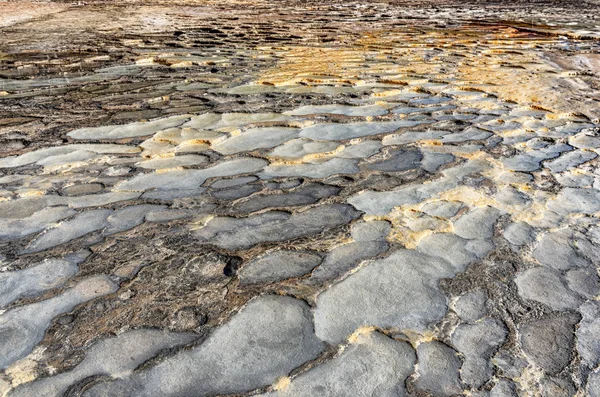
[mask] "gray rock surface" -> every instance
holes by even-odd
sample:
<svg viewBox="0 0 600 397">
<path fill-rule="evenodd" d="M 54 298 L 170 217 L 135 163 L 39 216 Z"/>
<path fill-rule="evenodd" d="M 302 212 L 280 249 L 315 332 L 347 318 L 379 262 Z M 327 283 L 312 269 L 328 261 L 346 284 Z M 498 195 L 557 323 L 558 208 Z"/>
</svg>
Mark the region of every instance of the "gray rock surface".
<svg viewBox="0 0 600 397">
<path fill-rule="evenodd" d="M 269 397 L 282 396 L 314 397 L 312 396 L 336 397 L 346 396 L 367 397 L 371 396 L 392 397 L 405 396 L 404 380 L 412 373 L 416 360 L 414 351 L 407 343 L 395 341 L 377 332 L 358 335 L 355 341 L 348 346 L 338 356 L 327 362 L 319 365 L 293 379 L 290 385 L 280 391 L 268 393 Z"/>
<path fill-rule="evenodd" d="M 254 195 L 247 200 L 234 205 L 233 209 L 237 212 L 245 213 L 249 213 L 268 208 L 288 207 L 312 204 L 321 199 L 337 194 L 341 189 L 333 186 L 318 184 L 309 184 L 300 187 L 289 193 L 277 194 Z"/>
<path fill-rule="evenodd" d="M 83 128 L 73 131 L 68 134 L 71 138 L 80 140 L 93 139 L 116 139 L 151 135 L 161 130 L 178 126 L 189 120 L 188 115 L 170 117 L 147 122 L 132 123 L 125 126 L 119 125 L 112 125 L 100 127 Z"/>
<path fill-rule="evenodd" d="M 477 290 L 479 291 L 470 292 L 463 295 L 458 298 L 454 305 L 454 310 L 463 321 L 472 322 L 478 320 L 487 314 L 486 304 L 487 294 L 482 290 Z"/>
<path fill-rule="evenodd" d="M 589 375 L 588 380 L 587 388 L 587 392 L 588 392 L 590 397 L 600 397 L 600 371 L 597 370 Z"/>
<path fill-rule="evenodd" d="M 424 123 L 420 121 L 405 120 L 407 121 L 397 121 L 374 123 L 367 122 L 339 124 L 320 124 L 303 129 L 299 136 L 318 140 L 344 140 L 387 133 L 392 132 L 402 127 L 410 127 Z"/>
<path fill-rule="evenodd" d="M 30 243 L 22 253 L 29 253 L 42 251 L 65 243 L 108 226 L 107 218 L 114 212 L 111 210 L 103 209 L 81 212 L 72 219 L 63 222 L 41 234 Z"/>
<path fill-rule="evenodd" d="M 35 296 L 47 291 L 61 286 L 78 271 L 78 265 L 84 261 L 90 254 L 87 250 L 74 254 L 68 255 L 61 259 L 55 258 L 47 259 L 39 263 L 25 269 L 10 272 L 0 273 L 0 308 L 4 307 L 20 298 Z"/>
<path fill-rule="evenodd" d="M 516 391 L 516 388 L 514 383 L 506 379 L 502 379 L 496 383 L 490 392 L 490 397 L 517 397 L 518 395 Z"/>
<path fill-rule="evenodd" d="M 593 369 L 597 367 L 600 363 L 600 304 L 596 301 L 588 301 L 581 306 L 580 310 L 583 317 L 576 332 L 577 338 L 577 348 L 582 359 L 582 363 L 587 367 Z"/>
<path fill-rule="evenodd" d="M 75 215 L 76 211 L 65 206 L 52 207 L 44 208 L 22 219 L 0 219 L 0 241 L 5 240 L 12 240 L 24 237 L 41 231 L 54 223 Z"/>
<path fill-rule="evenodd" d="M 312 273 L 310 278 L 306 282 L 314 285 L 328 280 L 332 280 L 347 273 L 356 267 L 362 261 L 376 256 L 386 251 L 390 245 L 384 241 L 358 241 L 344 244 L 336 247 L 331 250 L 320 265 Z"/>
<path fill-rule="evenodd" d="M 354 174 L 358 172 L 357 161 L 353 159 L 339 158 L 333 158 L 323 162 L 295 164 L 271 165 L 265 168 L 264 172 L 257 174 L 264 179 L 268 179 L 278 177 L 297 177 L 320 178 L 326 178 L 333 175 L 344 174 Z"/>
<path fill-rule="evenodd" d="M 588 260 L 580 256 L 572 246 L 573 236 L 570 230 L 567 229 L 544 235 L 536 247 L 533 252 L 534 257 L 542 264 L 557 270 L 562 271 L 577 267 L 585 267 L 591 265 Z"/>
<path fill-rule="evenodd" d="M 84 280 L 57 296 L 40 302 L 15 308 L 0 315 L 0 354 L 0 370 L 5 368 L 19 359 L 25 357 L 42 339 L 46 330 L 50 325 L 51 320 L 62 313 L 70 311 L 75 306 L 88 300 L 114 292 L 118 287 L 105 276 L 95 276 Z"/>
<path fill-rule="evenodd" d="M 580 296 L 567 288 L 566 283 L 559 272 L 541 266 L 528 269 L 524 272 L 517 275 L 515 282 L 518 288 L 518 292 L 521 297 L 526 299 L 530 299 L 544 304 L 555 310 L 559 310 L 576 309 L 582 302 Z"/>
<path fill-rule="evenodd" d="M 395 172 L 404 171 L 416 168 L 418 168 L 423 157 L 422 153 L 417 150 L 395 150 L 389 153 L 389 157 L 382 161 L 367 164 L 365 168 L 386 172 Z"/>
<path fill-rule="evenodd" d="M 543 397 L 568 397 L 576 395 L 576 389 L 572 381 L 568 379 L 562 378 L 556 378 L 547 376 L 543 378 L 540 383 L 541 383 L 541 391 Z"/>
<path fill-rule="evenodd" d="M 583 151 L 580 150 L 576 151 L 569 152 L 554 160 L 545 163 L 544 166 L 551 170 L 553 173 L 557 173 L 561 172 L 577 167 L 577 166 L 593 159 L 597 157 L 597 154 L 589 151 Z"/>
<path fill-rule="evenodd" d="M 308 273 L 314 268 L 320 264 L 322 260 L 322 256 L 306 251 L 281 250 L 270 252 L 247 263 L 238 273 L 241 284 L 269 283 L 292 277 L 297 277 Z"/>
<path fill-rule="evenodd" d="M 419 390 L 425 391 L 440 397 L 452 396 L 461 393 L 463 389 L 460 380 L 459 373 L 462 363 L 456 352 L 445 344 L 435 341 L 418 344 L 417 350 L 418 364 L 417 372 L 417 378 L 415 382 L 415 387 Z"/>
<path fill-rule="evenodd" d="M 536 233 L 534 228 L 525 222 L 515 222 L 517 223 L 512 223 L 506 227 L 503 234 L 506 239 L 512 244 L 519 246 L 530 244 L 534 241 Z"/>
<path fill-rule="evenodd" d="M 548 208 L 559 213 L 578 213 L 591 214 L 600 211 L 600 190 L 592 188 L 585 189 L 583 188 L 566 188 L 561 191 L 553 202 L 549 203 Z"/>
<path fill-rule="evenodd" d="M 144 174 L 140 174 L 115 186 L 115 189 L 119 191 L 143 191 L 151 189 L 167 190 L 176 189 L 188 189 L 202 185 L 207 179 L 215 177 L 233 176 L 248 173 L 253 173 L 262 170 L 268 163 L 262 159 L 243 157 L 237 158 L 225 161 L 204 169 L 197 169 L 175 170 L 167 172 L 153 172 Z"/>
<path fill-rule="evenodd" d="M 600 27 L 593 16 L 600 15 L 600 0 L 566 1 L 474 1 L 447 0 L 443 2 L 358 1 L 305 3 L 297 1 L 129 1 L 125 10 L 116 0 L 85 2 L 0 2 L 0 396 L 305 396 L 364 396 L 581 397 L 598 393 L 600 358 L 600 163 Z"/>
<path fill-rule="evenodd" d="M 300 133 L 299 129 L 292 128 L 270 127 L 264 128 L 250 129 L 232 137 L 219 142 L 214 145 L 214 150 L 226 155 L 236 153 L 255 150 L 255 149 L 270 148 L 277 146 L 287 141 L 296 137 Z"/>
<path fill-rule="evenodd" d="M 452 336 L 452 343 L 459 352 L 463 354 L 465 358 L 461 370 L 461 378 L 467 384 L 473 387 L 478 388 L 491 378 L 493 373 L 492 366 L 489 360 L 492 354 L 505 340 L 507 333 L 506 328 L 497 320 L 488 318 L 473 324 L 464 324 L 457 327 Z"/>
<path fill-rule="evenodd" d="M 351 235 L 354 240 L 358 242 L 379 241 L 386 241 L 386 237 L 389 233 L 391 229 L 391 224 L 386 221 L 372 221 L 368 222 L 358 222 L 353 224 L 351 228 Z"/>
<path fill-rule="evenodd" d="M 435 201 L 430 203 L 425 204 L 421 209 L 421 210 L 428 215 L 445 218 L 450 218 L 456 215 L 463 206 L 463 204 L 458 202 L 452 201 Z"/>
<path fill-rule="evenodd" d="M 86 378 L 96 375 L 108 375 L 114 377 L 121 377 L 128 375 L 142 363 L 156 355 L 161 350 L 192 342 L 197 336 L 193 334 L 173 333 L 157 330 L 141 329 L 126 332 L 115 337 L 102 340 L 93 345 L 87 352 L 84 360 L 71 371 L 26 384 L 14 390 L 9 396 L 14 397 L 25 397 L 29 396 L 50 397 L 64 394 L 70 386 Z"/>
<path fill-rule="evenodd" d="M 443 165 L 453 162 L 456 158 L 452 154 L 446 153 L 438 153 L 431 151 L 427 151 L 423 150 L 423 158 L 421 161 L 421 168 L 429 172 L 435 172 Z"/>
<path fill-rule="evenodd" d="M 459 269 L 463 269 L 467 265 L 474 262 L 485 255 L 494 248 L 493 243 L 485 240 L 467 240 L 451 233 L 440 233 L 427 236 L 420 241 L 417 250 L 428 255 L 436 256 L 444 259 L 448 261 L 454 266 Z"/>
<path fill-rule="evenodd" d="M 565 275 L 565 279 L 567 283 L 568 288 L 573 291 L 577 291 L 578 294 L 588 299 L 592 299 L 600 294 L 600 278 L 596 269 L 590 267 L 588 268 L 577 268 L 569 270 Z"/>
<path fill-rule="evenodd" d="M 442 318 L 447 309 L 446 299 L 438 288 L 437 284 L 440 278 L 453 276 L 457 271 L 452 265 L 442 259 L 406 250 L 393 252 L 388 258 L 376 261 L 360 269 L 342 281 L 326 290 L 318 296 L 315 314 L 315 327 L 317 335 L 322 339 L 331 343 L 339 343 L 362 325 L 371 325 L 383 328 L 408 329 L 422 332 L 433 322 Z"/>
<path fill-rule="evenodd" d="M 116 211 L 107 218 L 108 226 L 103 230 L 103 234 L 109 235 L 128 230 L 144 222 L 144 220 L 147 214 L 153 211 L 157 211 L 166 209 L 166 206 L 158 205 L 138 205 L 132 206 L 125 207 Z"/>
<path fill-rule="evenodd" d="M 300 213 L 291 214 L 283 212 L 273 211 L 245 218 L 234 218 L 220 217 L 212 219 L 205 227 L 196 231 L 195 235 L 203 242 L 216 245 L 223 248 L 232 249 L 247 248 L 262 242 L 282 241 L 318 233 L 327 229 L 346 224 L 358 216 L 357 212 L 348 205 L 331 204 L 315 207 Z"/>
<path fill-rule="evenodd" d="M 454 223 L 454 233 L 461 237 L 468 239 L 485 239 L 493 237 L 493 228 L 495 223 L 501 212 L 494 208 L 487 206 L 486 207 L 478 208 L 464 215 Z"/>
<path fill-rule="evenodd" d="M 575 330 L 575 326 L 579 321 L 579 316 L 565 314 L 563 315 L 550 316 L 533 321 L 523 325 L 519 331 L 522 349 L 534 364 L 550 374 L 555 374 L 561 371 L 571 360 L 571 352 L 574 346 Z"/>
<path fill-rule="evenodd" d="M 191 350 L 183 351 L 155 366 L 122 379 L 107 383 L 102 383 L 83 394 L 88 397 L 97 396 L 207 396 L 217 394 L 239 393 L 270 385 L 279 377 L 287 375 L 290 371 L 307 361 L 315 358 L 323 350 L 323 345 L 314 335 L 311 314 L 308 305 L 302 301 L 282 296 L 262 296 L 253 300 L 229 321 L 218 329 L 198 347 Z"/>
</svg>

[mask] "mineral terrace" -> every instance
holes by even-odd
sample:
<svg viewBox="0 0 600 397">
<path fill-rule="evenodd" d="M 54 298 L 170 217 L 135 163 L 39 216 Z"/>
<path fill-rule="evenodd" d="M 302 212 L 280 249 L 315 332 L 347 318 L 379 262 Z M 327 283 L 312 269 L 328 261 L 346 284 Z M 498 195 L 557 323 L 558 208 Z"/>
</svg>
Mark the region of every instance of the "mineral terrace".
<svg viewBox="0 0 600 397">
<path fill-rule="evenodd" d="M 0 395 L 6 397 L 253 396 L 274 397 L 511 396 L 600 397 L 600 3 L 591 1 L 342 1 L 242 0 L 31 2 L 0 2 Z"/>
</svg>

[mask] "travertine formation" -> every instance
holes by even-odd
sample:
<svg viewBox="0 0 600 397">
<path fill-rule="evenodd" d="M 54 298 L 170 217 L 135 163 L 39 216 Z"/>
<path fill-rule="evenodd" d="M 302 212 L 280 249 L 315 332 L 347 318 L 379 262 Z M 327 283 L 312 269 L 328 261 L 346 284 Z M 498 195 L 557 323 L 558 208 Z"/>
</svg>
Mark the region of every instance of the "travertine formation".
<svg viewBox="0 0 600 397">
<path fill-rule="evenodd" d="M 167 5 L 49 4 L 45 20 L 32 11 L 18 16 L 8 10 L 2 23 L 0 49 L 0 395 L 11 396 L 476 396 L 600 396 L 600 158 L 600 22 L 593 20 L 596 4 L 488 5 L 444 3 L 435 9 L 426 3 L 341 3 L 193 2 Z"/>
</svg>

